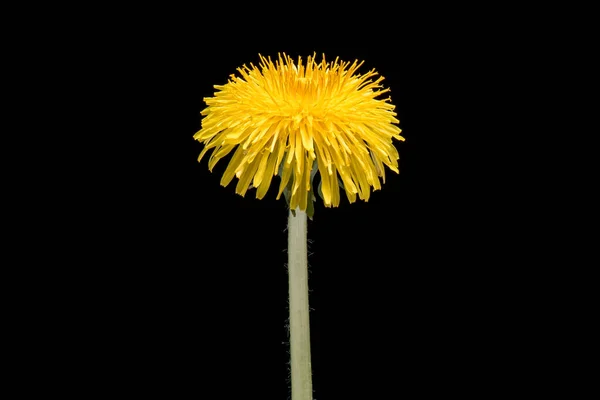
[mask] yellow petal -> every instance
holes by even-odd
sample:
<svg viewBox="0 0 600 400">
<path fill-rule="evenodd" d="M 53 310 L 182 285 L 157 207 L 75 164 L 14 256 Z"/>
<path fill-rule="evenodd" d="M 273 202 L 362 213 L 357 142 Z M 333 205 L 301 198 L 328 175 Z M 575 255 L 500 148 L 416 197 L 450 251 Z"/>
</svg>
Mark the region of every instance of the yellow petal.
<svg viewBox="0 0 600 400">
<path fill-rule="evenodd" d="M 259 199 L 263 198 L 267 192 L 275 172 L 277 155 L 273 153 L 268 156 L 268 160 L 264 176 L 260 184 L 257 188 L 257 193 L 256 197 Z"/>
<path fill-rule="evenodd" d="M 245 196 L 246 192 L 253 177 L 257 169 L 260 161 L 256 159 L 248 165 L 243 172 L 239 178 L 238 184 L 236 186 L 236 193 L 240 194 L 241 196 Z"/>
<path fill-rule="evenodd" d="M 244 150 L 240 147 L 238 147 L 228 165 L 224 173 L 220 182 L 221 186 L 226 186 L 230 183 L 234 176 L 236 171 L 239 167 L 239 163 L 242 159 L 244 155 Z"/>
<path fill-rule="evenodd" d="M 283 191 L 287 185 L 291 176 L 292 171 L 292 167 L 291 164 L 285 163 L 284 162 L 283 167 L 281 181 L 278 194 L 276 199 L 279 199 Z"/>
<path fill-rule="evenodd" d="M 310 135 L 307 129 L 306 123 L 302 122 L 299 127 L 301 139 L 302 144 L 304 148 L 304 150 L 307 150 L 311 152 L 313 151 L 313 144 L 312 131 Z"/>
<path fill-rule="evenodd" d="M 258 188 L 261 183 L 267 166 L 268 157 L 272 154 L 268 151 L 263 151 L 263 153 L 261 156 L 256 174 L 254 175 L 253 182 L 253 186 Z"/>
<path fill-rule="evenodd" d="M 233 145 L 224 145 L 219 148 L 214 150 L 209 160 L 208 166 L 211 173 L 213 169 L 217 162 L 231 152 L 235 146 Z"/>
</svg>

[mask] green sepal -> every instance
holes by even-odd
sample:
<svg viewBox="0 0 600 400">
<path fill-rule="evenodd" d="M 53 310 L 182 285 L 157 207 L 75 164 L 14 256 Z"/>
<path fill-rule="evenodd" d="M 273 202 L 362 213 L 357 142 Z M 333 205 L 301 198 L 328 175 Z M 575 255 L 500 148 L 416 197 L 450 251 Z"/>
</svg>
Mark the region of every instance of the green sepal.
<svg viewBox="0 0 600 400">
<path fill-rule="evenodd" d="M 310 220 L 313 220 L 314 212 L 314 203 L 316 199 L 313 188 L 313 181 L 315 176 L 318 171 L 317 163 L 315 159 L 311 172 L 310 179 L 310 184 L 311 190 L 308 191 L 307 196 L 307 206 L 306 213 Z M 284 188 L 283 193 L 286 202 L 289 209 L 291 198 L 291 192 L 293 184 L 293 179 L 290 179 L 286 187 Z M 281 163 L 279 169 L 278 175 L 282 177 L 283 163 Z M 322 195 L 320 185 L 319 186 L 319 193 L 322 199 Z M 292 213 L 295 218 L 295 210 L 290 209 Z"/>
<path fill-rule="evenodd" d="M 310 177 L 311 186 L 312 188 L 312 183 L 315 176 L 318 171 L 318 166 L 316 160 L 313 163 L 313 164 Z"/>
<path fill-rule="evenodd" d="M 322 190 L 322 177 L 319 181 L 318 190 L 318 195 L 322 198 L 320 199 L 324 200 L 324 198 Z"/>
</svg>

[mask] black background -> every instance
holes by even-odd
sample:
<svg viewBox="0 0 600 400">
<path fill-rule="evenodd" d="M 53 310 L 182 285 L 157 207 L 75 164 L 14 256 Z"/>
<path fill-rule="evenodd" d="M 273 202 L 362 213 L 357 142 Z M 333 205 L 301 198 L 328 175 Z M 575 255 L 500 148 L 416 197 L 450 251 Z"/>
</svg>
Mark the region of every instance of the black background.
<svg viewBox="0 0 600 400">
<path fill-rule="evenodd" d="M 191 138 L 200 128 L 204 100 L 242 64 L 258 63 L 258 54 L 275 57 L 279 51 L 294 57 L 325 53 L 328 59 L 365 60 L 361 73 L 373 68 L 386 78 L 406 142 L 394 142 L 400 153 L 400 175 L 387 170 L 387 183 L 369 199 L 327 210 L 318 200 L 313 220 L 308 224 L 313 382 L 316 399 L 420 397 L 444 394 L 476 397 L 506 393 L 532 377 L 528 366 L 540 360 L 539 344 L 529 328 L 540 315 L 537 298 L 529 298 L 536 273 L 520 268 L 525 259 L 513 256 L 528 245 L 525 232 L 506 225 L 515 209 L 510 205 L 519 190 L 506 190 L 503 177 L 511 162 L 495 164 L 498 153 L 509 154 L 512 147 L 499 139 L 506 127 L 490 114 L 489 92 L 504 84 L 496 69 L 505 61 L 495 53 L 499 36 L 477 37 L 475 28 L 449 21 L 445 10 L 393 13 L 385 9 L 366 11 L 346 8 L 333 16 L 320 15 L 318 4 L 296 12 L 263 12 L 265 5 L 248 7 L 259 14 L 247 14 L 246 9 L 233 5 L 222 10 L 143 10 L 110 16 L 84 44 L 76 65 L 81 87 L 94 101 L 85 102 L 76 162 L 64 166 L 71 180 L 62 205 L 70 217 L 68 225 L 59 214 L 52 222 L 68 232 L 50 250 L 63 266 L 46 273 L 60 287 L 41 314 L 51 317 L 44 329 L 56 333 L 61 346 L 43 342 L 41 348 L 68 364 L 63 378 L 51 384 L 85 395 L 96 393 L 156 394 L 168 398 L 244 398 L 283 399 L 288 395 L 286 205 L 271 190 L 263 200 L 256 200 L 252 190 L 243 198 L 218 183 L 226 165 L 223 161 L 210 174 L 205 160 L 197 162 L 202 145 Z"/>
</svg>

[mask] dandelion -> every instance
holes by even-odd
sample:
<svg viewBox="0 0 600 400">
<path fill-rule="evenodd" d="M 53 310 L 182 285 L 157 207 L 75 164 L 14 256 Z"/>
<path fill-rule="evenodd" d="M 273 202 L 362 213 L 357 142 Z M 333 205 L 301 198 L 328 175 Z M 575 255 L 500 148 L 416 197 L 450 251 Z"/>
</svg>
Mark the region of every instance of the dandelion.
<svg viewBox="0 0 600 400">
<path fill-rule="evenodd" d="M 313 179 L 318 170 L 320 176 L 319 193 L 326 207 L 340 206 L 340 188 L 344 189 L 350 203 L 355 202 L 357 197 L 368 202 L 371 190 L 381 189 L 380 176 L 385 184 L 384 165 L 398 174 L 398 153 L 392 142 L 392 138 L 403 141 L 393 105 L 390 97 L 382 99 L 378 97 L 388 92 L 380 83 L 385 79 L 372 70 L 362 75 L 357 73 L 363 63 L 338 61 L 327 62 L 324 55 L 320 63 L 316 63 L 314 56 L 308 57 L 305 64 L 300 56 L 296 64 L 290 56 L 280 54 L 275 62 L 260 55 L 259 67 L 252 64 L 237 69 L 239 76 L 231 75 L 226 85 L 215 85 L 215 97 L 204 98 L 207 106 L 202 112 L 202 127 L 193 137 L 205 145 L 199 157 L 199 162 L 208 150 L 213 150 L 208 163 L 211 172 L 218 161 L 234 151 L 221 180 L 221 185 L 227 186 L 235 176 L 238 180 L 235 192 L 244 196 L 250 187 L 256 188 L 256 197 L 261 199 L 266 195 L 274 176 L 280 175 L 278 198 L 287 189 L 291 211 L 297 208 L 303 211 L 310 207 L 314 198 Z"/>
<path fill-rule="evenodd" d="M 357 72 L 363 64 L 356 61 L 352 64 L 335 59 L 332 63 L 326 61 L 324 55 L 318 64 L 313 56 L 308 58 L 304 64 L 300 56 L 296 62 L 285 54 L 280 54 L 275 62 L 262 56 L 258 67 L 252 64 L 237 69 L 239 76 L 232 75 L 226 84 L 214 86 L 217 91 L 213 97 L 206 98 L 201 129 L 193 137 L 205 144 L 198 161 L 211 149 L 208 167 L 211 172 L 218 161 L 233 152 L 221 180 L 221 185 L 226 186 L 237 177 L 236 193 L 244 196 L 250 188 L 256 188 L 256 197 L 262 199 L 267 193 L 275 175 L 280 177 L 278 199 L 283 192 L 289 205 L 288 240 L 288 264 L 289 286 L 291 393 L 292 400 L 312 400 L 307 257 L 307 216 L 312 217 L 316 191 L 328 208 L 340 205 L 340 189 L 344 190 L 350 203 L 355 202 L 357 198 L 368 201 L 372 190 L 381 189 L 380 177 L 385 184 L 385 166 L 398 173 L 398 153 L 391 139 L 403 140 L 390 97 L 379 98 L 390 91 L 381 85 L 383 78 L 373 70 L 361 75 Z M 319 186 L 315 192 L 313 182 L 318 172 Z"/>
</svg>

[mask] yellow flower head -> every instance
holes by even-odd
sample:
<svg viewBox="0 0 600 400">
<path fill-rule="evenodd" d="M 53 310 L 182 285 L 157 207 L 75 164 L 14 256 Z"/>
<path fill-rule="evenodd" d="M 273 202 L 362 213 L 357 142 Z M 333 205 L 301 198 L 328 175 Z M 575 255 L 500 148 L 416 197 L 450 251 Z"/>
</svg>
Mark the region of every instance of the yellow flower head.
<svg viewBox="0 0 600 400">
<path fill-rule="evenodd" d="M 312 205 L 312 181 L 318 167 L 321 181 L 319 191 L 326 207 L 338 206 L 340 201 L 339 189 L 341 184 L 350 202 L 354 202 L 357 196 L 367 202 L 372 186 L 374 191 L 381 188 L 379 177 L 385 182 L 384 164 L 397 173 L 399 156 L 391 138 L 403 140 L 394 108 L 388 99 L 376 99 L 390 89 L 382 89 L 382 78 L 373 69 L 362 76 L 356 73 L 362 63 L 341 62 L 337 59 L 332 63 L 326 61 L 324 56 L 319 64 L 310 55 L 305 64 L 299 56 L 297 65 L 292 58 L 283 53 L 274 64 L 271 58 L 260 57 L 259 68 L 252 64 L 237 69 L 240 76 L 231 75 L 226 85 L 214 85 L 217 91 L 213 97 L 203 99 L 208 106 L 203 110 L 202 129 L 194 135 L 195 139 L 206 144 L 200 155 L 199 162 L 209 149 L 214 149 L 208 163 L 211 172 L 217 161 L 236 149 L 221 179 L 221 185 L 227 186 L 235 176 L 239 179 L 235 191 L 243 197 L 250 186 L 257 188 L 257 198 L 262 199 L 268 190 L 274 175 L 281 175 L 278 198 L 285 189 L 289 190 L 290 208 L 305 210 Z"/>
</svg>

